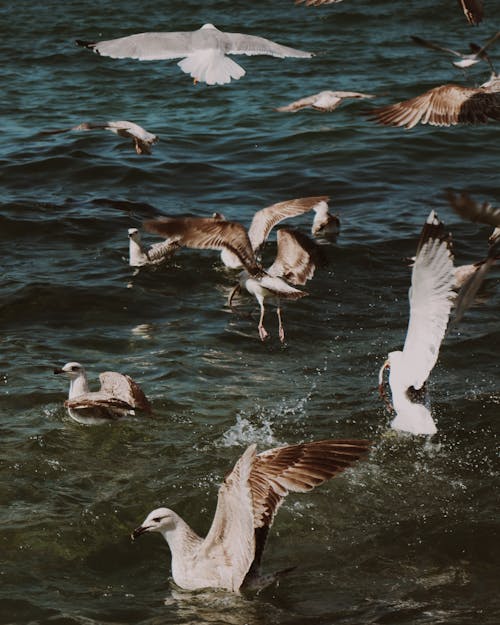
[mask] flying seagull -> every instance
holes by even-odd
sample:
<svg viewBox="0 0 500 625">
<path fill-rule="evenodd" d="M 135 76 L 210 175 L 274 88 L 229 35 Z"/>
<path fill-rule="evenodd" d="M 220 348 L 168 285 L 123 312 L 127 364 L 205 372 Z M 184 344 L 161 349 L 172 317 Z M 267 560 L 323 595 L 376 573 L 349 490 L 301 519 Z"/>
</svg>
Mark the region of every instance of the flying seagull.
<svg viewBox="0 0 500 625">
<path fill-rule="evenodd" d="M 210 85 L 228 83 L 233 79 L 237 80 L 245 75 L 245 70 L 226 55 L 230 54 L 255 55 L 269 55 L 281 58 L 289 57 L 310 58 L 314 54 L 282 45 L 261 37 L 237 33 L 223 32 L 211 24 L 206 24 L 196 31 L 167 32 L 148 32 L 100 42 L 76 41 L 77 45 L 88 48 L 100 55 L 115 58 L 131 58 L 141 60 L 160 60 L 182 58 L 178 64 L 182 71 L 191 75 L 195 82 L 204 82 Z"/>
<path fill-rule="evenodd" d="M 139 267 L 147 265 L 158 265 L 164 262 L 173 255 L 178 246 L 167 240 L 163 242 L 153 244 L 149 249 L 145 250 L 142 245 L 140 233 L 137 228 L 128 228 L 129 246 L 129 265 L 132 267 Z"/>
<path fill-rule="evenodd" d="M 374 95 L 348 91 L 332 91 L 326 90 L 315 94 L 302 98 L 284 106 L 278 107 L 275 110 L 279 112 L 290 112 L 294 113 L 304 108 L 311 108 L 323 112 L 331 112 L 341 105 L 344 99 L 363 99 L 376 97 Z"/>
<path fill-rule="evenodd" d="M 410 315 L 406 337 L 403 350 L 390 352 L 388 358 L 379 371 L 379 389 L 381 396 L 385 398 L 383 373 L 386 368 L 390 369 L 389 380 L 395 416 L 391 423 L 393 429 L 421 435 L 433 435 L 437 430 L 428 405 L 426 382 L 437 360 L 440 346 L 445 333 L 453 301 L 454 268 L 450 237 L 435 213 L 431 211 L 422 230 L 412 271 L 411 287 L 409 291 Z"/>
<path fill-rule="evenodd" d="M 493 74 L 489 80 L 476 88 L 466 87 L 455 84 L 447 84 L 433 88 L 421 95 L 409 100 L 379 108 L 375 108 L 368 113 L 369 117 L 381 124 L 391 126 L 403 127 L 410 129 L 419 123 L 437 126 L 448 126 L 460 124 L 473 124 L 486 123 L 490 120 L 500 121 L 500 75 Z"/>
<path fill-rule="evenodd" d="M 120 136 L 128 138 L 132 138 L 134 147 L 137 154 L 151 154 L 152 145 L 159 140 L 157 136 L 147 131 L 140 126 L 132 122 L 126 121 L 109 121 L 107 122 L 85 122 L 70 128 L 43 131 L 42 134 L 57 134 L 72 131 L 87 131 L 97 129 L 108 130 Z"/>
<path fill-rule="evenodd" d="M 483 0 L 457 0 L 462 9 L 467 20 L 470 24 L 475 25 L 479 24 L 482 20 L 483 16 Z M 307 6 L 320 6 L 340 2 L 343 0 L 295 0 L 295 4 L 304 4 Z"/>
<path fill-rule="evenodd" d="M 453 65 L 461 69 L 465 69 L 483 60 L 488 63 L 492 72 L 495 72 L 490 58 L 486 51 L 486 49 L 500 37 L 500 31 L 499 31 L 492 37 L 481 47 L 473 43 L 469 44 L 472 54 L 465 54 L 450 48 L 442 46 L 436 43 L 414 35 L 410 38 L 417 44 L 423 47 L 443 52 L 459 58 L 461 60 L 452 61 Z"/>
<path fill-rule="evenodd" d="M 207 249 L 226 250 L 235 256 L 244 268 L 240 275 L 239 282 L 230 295 L 229 306 L 237 289 L 244 287 L 257 298 L 261 312 L 258 328 L 261 341 L 269 336 L 263 325 L 265 309 L 263 304 L 266 299 L 277 306 L 280 339 L 283 343 L 285 337 L 281 316 L 280 299 L 298 299 L 308 294 L 292 286 L 279 275 L 278 267 L 286 267 L 286 278 L 299 284 L 304 283 L 315 269 L 315 261 L 311 247 L 314 243 L 301 233 L 278 235 L 278 251 L 274 267 L 265 271 L 258 260 L 247 231 L 241 224 L 223 219 L 192 217 L 184 217 L 170 218 L 166 217 L 161 219 L 146 221 L 144 225 L 145 230 L 164 236 L 172 243 L 197 249 Z M 310 243 L 305 243 L 306 238 Z"/>
<path fill-rule="evenodd" d="M 280 447 L 257 453 L 255 444 L 249 446 L 226 477 L 219 489 L 217 506 L 211 527 L 205 538 L 199 537 L 178 514 L 167 508 L 154 509 L 131 535 L 133 539 L 147 532 L 160 532 L 170 547 L 172 576 L 175 583 L 180 587 L 187 590 L 215 588 L 236 592 L 259 583 L 261 561 L 268 533 L 278 510 L 289 492 L 306 492 L 334 477 L 368 454 L 371 442 L 364 440 L 324 440 Z"/>
<path fill-rule="evenodd" d="M 470 306 L 479 288 L 490 269 L 500 258 L 500 208 L 494 208 L 489 202 L 478 203 L 470 197 L 468 193 L 463 192 L 459 195 L 451 190 L 447 190 L 447 196 L 450 204 L 459 215 L 464 218 L 493 226 L 494 230 L 489 238 L 489 249 L 485 259 L 476 264 L 478 268 L 463 285 L 458 295 L 453 320 L 454 325 L 460 322 L 466 309 Z"/>
<path fill-rule="evenodd" d="M 315 226 L 318 231 L 324 226 L 328 226 L 329 219 L 335 219 L 328 211 L 329 196 L 310 196 L 312 197 L 297 198 L 276 203 L 258 211 L 254 215 L 248 231 L 248 235 L 254 254 L 258 259 L 261 249 L 268 238 L 273 228 L 284 220 L 303 214 L 312 210 L 316 212 L 313 222 L 313 235 Z M 234 269 L 242 268 L 243 265 L 239 257 L 227 248 L 223 248 L 221 252 L 221 259 L 225 266 Z M 225 216 L 220 213 L 214 213 L 213 218 L 225 220 Z"/>
<path fill-rule="evenodd" d="M 152 410 L 149 402 L 138 384 L 129 376 L 110 371 L 104 372 L 99 375 L 101 386 L 99 391 L 94 392 L 90 391 L 86 372 L 83 366 L 77 362 L 69 362 L 62 367 L 54 369 L 54 374 L 63 375 L 71 380 L 68 399 L 64 404 L 72 418 L 81 423 L 88 424 L 102 423 L 120 418 L 129 415 L 134 415 L 136 409 L 151 415 Z"/>
</svg>

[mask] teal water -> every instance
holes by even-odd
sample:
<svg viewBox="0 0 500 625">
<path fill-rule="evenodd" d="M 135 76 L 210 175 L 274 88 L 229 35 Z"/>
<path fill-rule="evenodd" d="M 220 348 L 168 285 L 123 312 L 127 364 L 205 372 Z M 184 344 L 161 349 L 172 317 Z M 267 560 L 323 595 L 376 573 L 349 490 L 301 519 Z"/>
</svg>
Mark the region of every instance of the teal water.
<svg viewBox="0 0 500 625">
<path fill-rule="evenodd" d="M 308 623 L 498 624 L 498 524 L 499 308 L 498 268 L 491 272 L 461 326 L 447 336 L 429 384 L 439 433 L 430 442 L 388 435 L 389 417 L 377 394 L 377 373 L 389 350 L 401 348 L 406 331 L 410 272 L 404 259 L 414 254 L 420 227 L 433 207 L 452 232 L 457 265 L 478 260 L 485 253 L 488 228 L 460 221 L 447 205 L 442 190 L 450 185 L 498 205 L 499 125 L 479 127 L 388 129 L 369 122 L 362 112 L 373 105 L 406 99 L 447 81 L 478 85 L 489 77 L 485 67 L 475 65 L 466 80 L 443 56 L 412 46 L 411 33 L 464 50 L 469 40 L 483 42 L 500 27 L 498 7 L 488 0 L 486 21 L 471 29 L 453 0 L 390 3 L 385 0 L 351 0 L 318 9 L 294 5 L 292 0 L 179 2 L 20 2 L 0 5 L 3 140 L 0 146 L 0 245 L 3 269 L 0 280 L 0 398 L 2 454 L 0 460 L 0 624 Z M 279 511 L 263 561 L 267 571 L 298 565 L 282 582 L 255 596 L 234 597 L 218 592 L 181 593 L 170 580 L 170 552 L 159 536 L 146 536 L 132 544 L 128 535 L 159 504 L 174 508 L 201 534 L 208 530 L 220 481 L 249 443 L 257 442 L 260 448 L 329 437 L 368 437 L 376 443 L 368 461 L 312 493 L 289 497 Z M 127 229 L 157 215 L 210 214 L 217 210 L 248 225 L 255 210 L 287 198 L 328 194 L 343 223 L 338 241 L 324 247 L 329 263 L 307 286 L 310 296 L 284 307 L 287 344 L 279 345 L 274 312 L 266 320 L 272 339 L 264 345 L 258 340 L 256 310 L 250 298 L 241 303 L 253 318 L 232 315 L 224 303 L 235 277 L 222 269 L 216 253 L 185 250 L 161 270 L 136 272 L 127 266 Z M 248 74 L 223 88 L 196 85 L 171 61 L 145 63 L 101 58 L 75 46 L 74 39 L 106 39 L 149 30 L 192 30 L 207 22 L 229 31 L 255 34 L 317 54 L 312 59 L 236 58 Z M 68 389 L 51 371 L 72 359 L 85 364 L 92 382 L 106 369 L 126 372 L 139 382 L 153 403 L 155 417 L 86 428 L 70 420 L 62 406 Z M 161 137 L 150 157 L 137 157 L 128 141 L 104 132 L 42 135 L 41 131 L 90 121 L 133 120 Z M 272 109 L 325 88 L 377 93 L 377 100 L 347 103 L 329 115 L 307 110 L 290 116 Z M 306 216 L 293 223 L 306 230 L 310 222 Z"/>
</svg>

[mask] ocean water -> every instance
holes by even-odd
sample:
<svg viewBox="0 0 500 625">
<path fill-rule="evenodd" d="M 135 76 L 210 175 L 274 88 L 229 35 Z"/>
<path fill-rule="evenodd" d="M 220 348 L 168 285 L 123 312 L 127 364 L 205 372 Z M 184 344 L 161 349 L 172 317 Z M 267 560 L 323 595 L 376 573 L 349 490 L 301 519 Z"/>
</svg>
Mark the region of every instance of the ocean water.
<svg viewBox="0 0 500 625">
<path fill-rule="evenodd" d="M 498 205 L 499 126 L 399 129 L 379 127 L 365 117 L 370 107 L 412 97 L 445 81 L 476 85 L 489 78 L 485 64 L 475 65 L 465 78 L 444 56 L 413 46 L 410 33 L 463 50 L 470 40 L 483 42 L 500 27 L 498 5 L 486 0 L 487 17 L 479 27 L 469 27 L 455 1 L 350 0 L 322 8 L 295 6 L 291 0 L 251 2 L 219 0 L 80 2 L 5 2 L 0 7 L 2 74 L 0 168 L 1 293 L 0 624 L 329 624 L 498 624 L 500 617 L 498 594 L 499 527 L 498 523 L 499 303 L 498 267 L 490 273 L 462 324 L 447 335 L 429 383 L 439 433 L 430 441 L 390 434 L 390 418 L 377 394 L 377 374 L 389 351 L 402 347 L 407 326 L 410 271 L 406 259 L 414 254 L 420 229 L 432 207 L 452 232 L 457 265 L 481 259 L 487 248 L 488 227 L 461 221 L 448 206 L 442 190 L 451 186 Z M 209 529 L 220 480 L 252 441 L 261 448 L 329 437 L 372 439 L 375 446 L 368 460 L 309 494 L 288 497 L 277 516 L 266 551 L 264 569 L 270 571 L 297 565 L 280 583 L 249 597 L 211 591 L 184 593 L 171 582 L 169 548 L 157 534 L 132 542 L 128 535 L 152 509 L 162 504 L 177 510 L 201 535 Z M 265 316 L 271 339 L 263 345 L 258 338 L 256 304 L 248 297 L 238 303 L 244 315 L 231 314 L 225 303 L 236 277 L 222 268 L 216 252 L 184 250 L 162 269 L 129 269 L 127 229 L 159 215 L 211 215 L 215 210 L 248 225 L 255 210 L 285 199 L 329 194 L 331 210 L 340 213 L 341 232 L 336 242 L 323 246 L 329 262 L 307 286 L 309 296 L 283 307 L 287 343 L 280 345 L 274 311 Z M 207 21 L 227 31 L 259 35 L 316 54 L 312 59 L 235 57 L 248 74 L 226 86 L 197 85 L 171 61 L 143 62 L 102 58 L 74 45 L 74 39 L 107 39 L 144 31 L 194 30 Z M 52 374 L 53 368 L 73 359 L 83 363 L 94 386 L 101 370 L 122 371 L 137 380 L 153 403 L 154 416 L 94 427 L 75 424 L 64 411 L 67 384 Z M 45 135 L 40 132 L 92 121 L 132 120 L 161 137 L 151 156 L 138 157 L 127 140 L 102 131 Z M 278 114 L 273 108 L 324 89 L 351 90 L 377 94 L 376 100 L 346 102 L 333 113 Z M 310 215 L 292 222 L 307 232 Z M 145 234 L 147 245 L 159 239 Z"/>
</svg>

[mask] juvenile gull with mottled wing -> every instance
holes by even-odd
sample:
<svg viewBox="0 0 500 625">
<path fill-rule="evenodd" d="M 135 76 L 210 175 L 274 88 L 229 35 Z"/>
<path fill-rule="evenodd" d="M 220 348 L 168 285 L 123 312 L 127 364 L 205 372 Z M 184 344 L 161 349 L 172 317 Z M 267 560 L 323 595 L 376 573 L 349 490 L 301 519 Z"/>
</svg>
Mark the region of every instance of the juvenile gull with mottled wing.
<svg viewBox="0 0 500 625">
<path fill-rule="evenodd" d="M 330 112 L 336 109 L 342 103 L 344 99 L 363 99 L 377 97 L 374 95 L 348 91 L 334 91 L 327 90 L 302 98 L 291 103 L 274 109 L 279 112 L 290 112 L 294 113 L 305 108 L 310 108 L 324 112 Z"/>
<path fill-rule="evenodd" d="M 278 509 L 289 492 L 306 492 L 339 474 L 368 453 L 370 444 L 367 440 L 324 440 L 276 448 L 257 454 L 255 444 L 249 446 L 219 488 L 217 506 L 211 527 L 205 538 L 199 537 L 178 514 L 167 508 L 160 508 L 151 512 L 140 527 L 136 528 L 131 536 L 135 538 L 147 532 L 160 532 L 169 545 L 172 558 L 171 566 L 173 580 L 179 586 L 187 590 L 195 590 L 205 588 L 219 588 L 234 592 L 258 582 L 262 555 L 268 533 Z"/>
<path fill-rule="evenodd" d="M 101 385 L 99 391 L 91 392 L 88 383 L 87 375 L 83 366 L 77 362 L 68 362 L 61 368 L 54 369 L 54 373 L 69 378 L 70 382 L 69 396 L 65 403 L 69 415 L 78 422 L 86 424 L 102 423 L 129 415 L 134 415 L 136 409 L 148 414 L 152 412 L 150 403 L 137 383 L 127 375 L 109 371 L 101 373 L 99 377 Z"/>
</svg>

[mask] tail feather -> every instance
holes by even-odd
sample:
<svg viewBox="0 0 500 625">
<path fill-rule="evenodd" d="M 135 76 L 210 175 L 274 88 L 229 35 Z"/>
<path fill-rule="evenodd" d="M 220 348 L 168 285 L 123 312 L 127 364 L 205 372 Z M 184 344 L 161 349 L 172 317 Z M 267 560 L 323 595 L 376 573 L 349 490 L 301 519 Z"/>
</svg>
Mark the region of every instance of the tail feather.
<svg viewBox="0 0 500 625">
<path fill-rule="evenodd" d="M 178 63 L 178 66 L 186 73 L 190 74 L 195 80 L 206 83 L 210 85 L 217 84 L 227 84 L 233 79 L 237 80 L 246 74 L 245 70 L 235 62 L 221 53 L 216 51 L 201 51 L 189 55 Z"/>
</svg>

